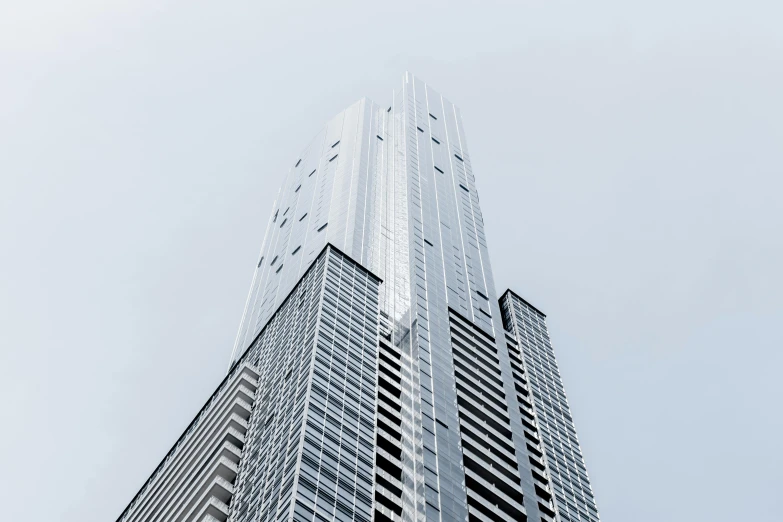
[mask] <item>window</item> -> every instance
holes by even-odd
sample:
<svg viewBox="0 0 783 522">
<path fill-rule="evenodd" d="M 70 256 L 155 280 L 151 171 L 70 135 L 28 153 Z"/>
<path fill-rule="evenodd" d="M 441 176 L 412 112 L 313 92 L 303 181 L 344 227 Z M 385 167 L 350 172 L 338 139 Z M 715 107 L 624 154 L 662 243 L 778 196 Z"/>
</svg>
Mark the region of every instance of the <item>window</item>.
<svg viewBox="0 0 783 522">
<path fill-rule="evenodd" d="M 287 218 L 283 220 L 280 226 L 281 229 L 285 224 L 286 224 L 287 220 Z"/>
<path fill-rule="evenodd" d="M 275 273 L 279 273 L 281 269 L 282 269 L 284 265 L 282 263 L 277 269 Z"/>
<path fill-rule="evenodd" d="M 309 214 L 307 213 L 303 214 L 300 218 L 299 221 L 301 221 Z"/>
<path fill-rule="evenodd" d="M 417 126 L 418 131 L 419 131 L 423 133 L 424 131 L 423 129 Z"/>
<path fill-rule="evenodd" d="M 263 256 L 262 256 L 259 261 L 257 267 L 260 267 L 263 262 L 264 258 Z"/>
<path fill-rule="evenodd" d="M 318 232 L 322 231 L 323 230 L 327 227 L 328 223 L 325 223 L 325 224 L 318 228 L 317 231 Z"/>
<path fill-rule="evenodd" d="M 467 192 L 469 192 L 469 189 L 467 187 L 460 183 L 459 185 L 461 188 Z"/>
<path fill-rule="evenodd" d="M 383 139 L 380 135 L 376 135 L 376 136 L 379 140 L 383 141 Z"/>
<path fill-rule="evenodd" d="M 292 251 L 291 255 L 295 255 L 301 248 L 301 244 L 300 246 L 298 246 Z"/>
<path fill-rule="evenodd" d="M 295 189 L 295 193 L 299 193 L 298 192 L 301 188 L 301 184 Z"/>
<path fill-rule="evenodd" d="M 310 177 L 315 174 L 317 169 L 315 169 L 307 176 Z"/>
<path fill-rule="evenodd" d="M 275 256 L 271 262 L 269 266 L 274 265 L 274 264 L 278 258 L 278 256 Z"/>
<path fill-rule="evenodd" d="M 331 147 L 332 148 L 336 147 L 340 142 L 340 140 L 336 141 Z"/>
<path fill-rule="evenodd" d="M 434 166 L 434 169 L 441 173 L 444 173 L 444 171 L 437 166 Z"/>
<path fill-rule="evenodd" d="M 429 115 L 432 119 L 437 120 L 438 118 L 431 113 L 429 113 Z"/>
<path fill-rule="evenodd" d="M 434 137 L 432 137 L 431 140 L 437 144 L 438 144 L 442 143 L 437 139 Z"/>
<path fill-rule="evenodd" d="M 295 167 L 298 167 L 301 162 L 301 159 L 300 159 L 296 162 Z"/>
<path fill-rule="evenodd" d="M 330 157 L 329 162 L 331 162 L 338 157 L 338 154 L 335 154 L 331 159 Z"/>
</svg>

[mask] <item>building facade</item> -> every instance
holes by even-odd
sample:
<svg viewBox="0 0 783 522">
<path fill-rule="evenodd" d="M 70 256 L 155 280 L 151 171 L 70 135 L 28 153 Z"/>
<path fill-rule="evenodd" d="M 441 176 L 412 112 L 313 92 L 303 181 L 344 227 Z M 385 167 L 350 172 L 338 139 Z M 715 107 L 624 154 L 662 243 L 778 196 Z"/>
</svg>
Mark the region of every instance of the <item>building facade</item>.
<svg viewBox="0 0 783 522">
<path fill-rule="evenodd" d="M 500 301 L 504 325 L 516 344 L 510 342 L 508 347 L 512 360 L 516 363 L 512 369 L 516 380 L 524 374 L 529 382 L 526 390 L 531 393 L 519 395 L 520 412 L 530 420 L 529 413 L 533 413 L 546 457 L 544 462 L 553 487 L 559 517 L 566 522 L 580 520 L 598 520 L 598 512 L 571 414 L 546 325 L 544 314 L 512 291 L 507 289 Z"/>
<path fill-rule="evenodd" d="M 266 231 L 232 355 L 229 376 L 244 368 L 256 375 L 252 402 L 245 401 L 242 449 L 229 478 L 230 496 L 210 496 L 205 486 L 182 492 L 181 503 L 226 508 L 146 520 L 230 520 L 240 522 L 281 520 L 430 521 L 598 521 L 597 512 L 543 320 L 517 295 L 506 291 L 500 302 L 494 285 L 477 190 L 459 110 L 422 81 L 408 74 L 387 108 L 363 98 L 331 120 L 294 161 L 279 192 Z M 168 501 L 172 487 L 163 476 L 185 453 L 176 447 L 119 520 L 134 520 L 140 505 Z"/>
</svg>

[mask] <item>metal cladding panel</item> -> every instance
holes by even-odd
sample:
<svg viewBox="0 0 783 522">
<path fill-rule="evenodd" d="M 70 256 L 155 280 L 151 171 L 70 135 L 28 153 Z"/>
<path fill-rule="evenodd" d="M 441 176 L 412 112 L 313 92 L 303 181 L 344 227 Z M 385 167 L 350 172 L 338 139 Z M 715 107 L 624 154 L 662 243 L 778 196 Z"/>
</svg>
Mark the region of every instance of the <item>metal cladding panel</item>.
<svg viewBox="0 0 783 522">
<path fill-rule="evenodd" d="M 383 133 L 387 114 L 367 99 L 362 99 L 333 118 L 294 161 L 278 194 L 267 228 L 232 356 L 232 363 L 255 337 L 325 245 L 330 243 L 356 260 L 368 259 L 369 243 L 378 235 L 375 229 L 380 225 L 375 204 L 371 199 L 380 168 L 378 157 L 382 155 L 383 141 L 369 138 Z"/>
<path fill-rule="evenodd" d="M 491 305 L 495 297 L 477 192 L 458 108 L 421 81 L 406 73 L 402 90 L 395 93 L 392 105 L 387 110 L 363 98 L 333 118 L 292 162 L 270 217 L 234 349 L 232 361 L 248 346 L 324 245 L 331 243 L 386 281 L 390 293 L 404 295 L 403 308 L 408 308 L 413 264 L 418 261 L 409 251 L 412 239 L 431 249 L 426 272 L 443 284 L 443 295 L 436 297 L 489 331 L 494 327 Z M 408 310 L 400 310 L 392 316 L 400 320 Z"/>
</svg>

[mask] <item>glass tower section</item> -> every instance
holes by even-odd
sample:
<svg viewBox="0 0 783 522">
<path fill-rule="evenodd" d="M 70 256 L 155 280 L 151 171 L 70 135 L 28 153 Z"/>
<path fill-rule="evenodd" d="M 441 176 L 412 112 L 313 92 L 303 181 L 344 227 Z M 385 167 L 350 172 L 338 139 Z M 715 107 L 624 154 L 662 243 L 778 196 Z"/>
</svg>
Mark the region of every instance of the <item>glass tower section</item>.
<svg viewBox="0 0 783 522">
<path fill-rule="evenodd" d="M 469 516 L 462 464 L 461 438 L 456 410 L 457 394 L 451 348 L 450 309 L 492 338 L 502 338 L 503 331 L 489 260 L 479 201 L 459 109 L 423 82 L 406 73 L 401 90 L 393 93 L 391 105 L 384 108 L 364 98 L 333 118 L 292 163 L 270 218 L 232 358 L 236 358 L 255 336 L 316 254 L 327 243 L 334 245 L 382 279 L 380 309 L 390 331 L 389 345 L 400 354 L 401 503 L 403 520 L 461 520 Z"/>
<path fill-rule="evenodd" d="M 493 280 L 478 195 L 459 109 L 426 84 L 407 73 L 388 107 L 363 98 L 332 119 L 291 163 L 268 222 L 230 362 L 230 373 L 245 364 L 259 376 L 251 414 L 245 419 L 241 460 L 234 463 L 230 496 L 220 501 L 229 508 L 224 519 L 239 522 L 282 520 L 344 520 L 389 522 L 460 521 L 598 521 L 594 503 L 570 510 L 573 494 L 559 505 L 566 479 L 553 464 L 552 424 L 535 402 L 545 384 L 526 358 L 531 347 L 514 322 L 509 292 L 499 303 Z M 586 483 L 569 481 L 569 491 Z"/>
</svg>

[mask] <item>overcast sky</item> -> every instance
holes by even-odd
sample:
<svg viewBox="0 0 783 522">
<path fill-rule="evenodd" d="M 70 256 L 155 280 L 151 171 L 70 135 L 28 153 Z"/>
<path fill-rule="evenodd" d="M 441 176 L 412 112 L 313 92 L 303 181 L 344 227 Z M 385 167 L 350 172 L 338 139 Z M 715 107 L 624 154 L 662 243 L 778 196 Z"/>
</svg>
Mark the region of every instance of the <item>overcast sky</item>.
<svg viewBox="0 0 783 522">
<path fill-rule="evenodd" d="M 545 311 L 602 518 L 606 522 L 780 520 L 782 511 L 783 291 L 783 5 L 780 1 L 734 0 L 443 2 L 312 2 L 93 1 L 5 2 L 0 3 L 0 491 L 4 520 L 84 522 L 114 521 L 224 375 L 274 195 L 297 154 L 327 120 L 363 95 L 385 105 L 407 69 L 461 106 L 499 292 L 510 287 Z"/>
</svg>

